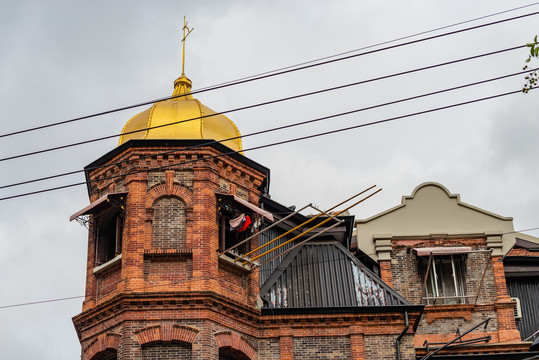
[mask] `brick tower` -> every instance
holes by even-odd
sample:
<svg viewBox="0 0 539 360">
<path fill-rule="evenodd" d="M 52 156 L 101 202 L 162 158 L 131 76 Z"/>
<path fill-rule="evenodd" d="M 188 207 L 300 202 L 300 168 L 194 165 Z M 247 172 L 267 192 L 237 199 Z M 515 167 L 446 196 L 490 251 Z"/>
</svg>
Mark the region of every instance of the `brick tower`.
<svg viewBox="0 0 539 360">
<path fill-rule="evenodd" d="M 110 359 L 251 359 L 256 356 L 252 338 L 256 336 L 257 302 L 259 295 L 258 271 L 248 271 L 219 255 L 219 250 L 238 240 L 229 231 L 227 219 L 245 210 L 254 211 L 253 222 L 257 224 L 263 221 L 264 211 L 257 207 L 261 195 L 268 192 L 269 170 L 243 155 L 240 135 L 235 125 L 228 118 L 211 110 L 192 97 L 190 80 L 183 75 L 174 82 L 173 99 L 157 103 L 128 121 L 123 130 L 119 146 L 86 167 L 90 205 L 70 217 L 85 221 L 89 228 L 86 289 L 82 312 L 72 319 L 81 343 L 83 360 Z"/>
</svg>

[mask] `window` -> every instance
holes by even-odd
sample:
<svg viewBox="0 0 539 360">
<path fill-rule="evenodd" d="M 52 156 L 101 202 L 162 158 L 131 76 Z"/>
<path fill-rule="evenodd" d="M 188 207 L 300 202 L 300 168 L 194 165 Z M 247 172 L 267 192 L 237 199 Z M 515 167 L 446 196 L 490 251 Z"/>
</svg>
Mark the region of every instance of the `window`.
<svg viewBox="0 0 539 360">
<path fill-rule="evenodd" d="M 96 265 L 101 265 L 111 260 L 118 255 L 121 254 L 123 225 L 123 212 L 119 209 L 115 207 L 110 207 L 102 213 L 94 216 L 96 247 Z"/>
<path fill-rule="evenodd" d="M 466 303 L 465 280 L 465 255 L 446 255 L 444 256 L 433 256 L 430 265 L 426 264 L 427 271 L 425 288 L 426 292 L 425 300 L 427 305 L 455 304 L 462 303 Z"/>
<path fill-rule="evenodd" d="M 242 230 L 242 228 L 234 228 L 230 225 L 230 221 L 237 217 L 226 211 L 221 210 L 221 213 L 219 217 L 219 245 L 220 251 L 225 251 L 223 250 L 229 249 L 235 245 L 240 243 L 244 241 L 247 237 L 251 235 L 251 232 L 246 229 Z M 250 249 L 249 244 L 250 243 L 246 242 L 234 248 L 233 253 L 242 254 L 246 254 Z M 239 216 L 245 216 L 244 214 L 240 214 Z M 250 224 L 250 218 L 249 221 Z"/>
<path fill-rule="evenodd" d="M 230 251 L 233 255 L 240 254 L 247 254 L 250 250 L 250 246 L 249 242 L 242 243 L 257 232 L 263 218 L 272 222 L 274 218 L 272 214 L 232 194 L 228 194 L 216 193 L 219 231 L 219 247 L 220 251 L 224 251 L 241 243 L 241 244 Z"/>
<path fill-rule="evenodd" d="M 76 220 L 87 227 L 92 218 L 93 232 L 90 237 L 95 240 L 95 266 L 101 265 L 111 260 L 121 253 L 125 203 L 127 192 L 120 192 L 118 193 L 110 193 L 103 196 L 71 216 L 69 221 Z"/>
</svg>

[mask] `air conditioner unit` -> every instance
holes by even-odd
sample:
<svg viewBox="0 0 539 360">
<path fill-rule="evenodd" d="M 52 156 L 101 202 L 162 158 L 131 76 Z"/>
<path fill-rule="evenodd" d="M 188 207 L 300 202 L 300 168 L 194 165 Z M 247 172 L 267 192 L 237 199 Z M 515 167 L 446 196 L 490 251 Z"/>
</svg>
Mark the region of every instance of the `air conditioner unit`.
<svg viewBox="0 0 539 360">
<path fill-rule="evenodd" d="M 512 297 L 511 300 L 511 301 L 516 302 L 516 305 L 514 309 L 514 313 L 515 319 L 516 321 L 520 321 L 522 318 L 522 312 L 521 308 L 520 299 L 516 297 Z"/>
</svg>

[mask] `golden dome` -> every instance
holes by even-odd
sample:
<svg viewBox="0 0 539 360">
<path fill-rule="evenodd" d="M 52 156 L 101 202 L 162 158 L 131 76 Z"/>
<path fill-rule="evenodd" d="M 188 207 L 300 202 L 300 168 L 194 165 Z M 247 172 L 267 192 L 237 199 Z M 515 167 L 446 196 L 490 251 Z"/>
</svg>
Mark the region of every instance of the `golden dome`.
<svg viewBox="0 0 539 360">
<path fill-rule="evenodd" d="M 190 91 L 192 82 L 183 74 L 174 82 L 174 90 L 172 99 L 155 103 L 152 107 L 136 115 L 129 120 L 124 127 L 119 142 L 119 146 L 132 139 L 212 139 L 218 141 L 235 138 L 221 143 L 236 151 L 242 152 L 241 136 L 238 129 L 232 121 L 225 116 L 210 109 L 193 97 Z"/>
</svg>

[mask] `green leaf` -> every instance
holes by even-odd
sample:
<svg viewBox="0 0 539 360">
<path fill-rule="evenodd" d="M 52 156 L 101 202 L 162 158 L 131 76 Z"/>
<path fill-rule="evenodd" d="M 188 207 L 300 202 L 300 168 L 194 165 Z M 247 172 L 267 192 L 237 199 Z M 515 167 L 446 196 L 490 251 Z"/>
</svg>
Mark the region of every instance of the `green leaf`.
<svg viewBox="0 0 539 360">
<path fill-rule="evenodd" d="M 527 60 L 526 58 L 526 63 L 530 62 L 530 58 L 528 58 Z"/>
</svg>

